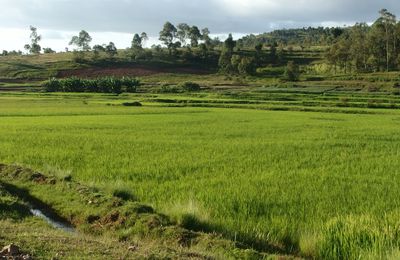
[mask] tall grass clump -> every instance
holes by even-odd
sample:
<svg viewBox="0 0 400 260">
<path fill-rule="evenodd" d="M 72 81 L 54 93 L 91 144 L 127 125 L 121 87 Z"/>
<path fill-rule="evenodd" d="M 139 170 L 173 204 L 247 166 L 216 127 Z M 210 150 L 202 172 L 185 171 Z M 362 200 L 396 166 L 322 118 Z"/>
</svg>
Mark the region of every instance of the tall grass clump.
<svg viewBox="0 0 400 260">
<path fill-rule="evenodd" d="M 327 223 L 322 232 L 322 238 L 318 247 L 319 257 L 322 259 L 386 259 L 391 252 L 395 252 L 400 246 L 400 223 L 399 214 L 389 214 L 382 218 L 373 217 L 369 215 L 354 216 L 354 215 L 345 217 L 343 216 L 335 218 Z"/>
<path fill-rule="evenodd" d="M 124 77 L 120 78 L 112 77 L 101 77 L 94 79 L 84 79 L 76 77 L 69 77 L 71 78 L 60 79 L 52 78 L 47 81 L 43 83 L 43 87 L 46 92 L 80 92 L 103 93 L 114 93 L 118 94 L 124 92 L 135 93 L 140 85 L 140 80 L 136 78 Z"/>
</svg>

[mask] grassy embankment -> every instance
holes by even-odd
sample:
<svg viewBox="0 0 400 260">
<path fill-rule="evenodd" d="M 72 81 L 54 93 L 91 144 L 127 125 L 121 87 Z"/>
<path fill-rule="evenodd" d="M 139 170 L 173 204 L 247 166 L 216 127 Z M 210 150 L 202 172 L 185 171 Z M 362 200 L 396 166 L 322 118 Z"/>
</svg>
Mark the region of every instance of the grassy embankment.
<svg viewBox="0 0 400 260">
<path fill-rule="evenodd" d="M 0 230 L 0 244 L 7 244 L 11 242 L 21 247 L 20 254 L 29 255 L 35 259 L 169 259 L 173 258 L 184 259 L 232 259 L 243 258 L 254 259 L 267 258 L 267 254 L 260 254 L 253 250 L 247 250 L 240 244 L 224 239 L 219 235 L 210 235 L 184 229 L 181 224 L 171 221 L 167 216 L 157 213 L 150 207 L 137 202 L 132 193 L 125 190 L 114 190 L 112 194 L 104 192 L 98 189 L 80 184 L 72 180 L 70 175 L 59 178 L 50 175 L 46 175 L 24 168 L 13 166 L 0 165 Z M 49 218 L 63 226 L 60 230 L 53 228 L 42 219 L 32 216 L 31 210 L 39 210 Z M 191 217 L 187 217 L 186 222 L 191 221 Z"/>
</svg>

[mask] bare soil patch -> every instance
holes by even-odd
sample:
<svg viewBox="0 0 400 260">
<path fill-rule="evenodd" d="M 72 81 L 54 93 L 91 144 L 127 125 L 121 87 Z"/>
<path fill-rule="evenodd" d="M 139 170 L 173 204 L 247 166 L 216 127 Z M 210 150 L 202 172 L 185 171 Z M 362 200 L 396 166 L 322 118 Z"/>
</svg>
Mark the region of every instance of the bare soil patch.
<svg viewBox="0 0 400 260">
<path fill-rule="evenodd" d="M 74 76 L 79 77 L 89 77 L 87 78 L 106 76 L 119 76 L 117 77 L 126 76 L 149 76 L 153 75 L 166 73 L 183 74 L 187 74 L 204 75 L 212 73 L 207 70 L 203 69 L 187 67 L 165 68 L 144 66 L 124 67 L 116 67 L 99 67 L 87 68 L 71 70 L 63 70 L 58 73 L 58 77 L 62 78 Z"/>
</svg>

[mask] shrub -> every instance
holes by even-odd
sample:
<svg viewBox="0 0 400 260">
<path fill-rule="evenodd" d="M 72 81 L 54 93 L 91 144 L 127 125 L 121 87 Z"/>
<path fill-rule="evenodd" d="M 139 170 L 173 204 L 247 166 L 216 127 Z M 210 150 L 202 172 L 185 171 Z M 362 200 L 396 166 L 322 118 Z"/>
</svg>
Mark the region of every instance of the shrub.
<svg viewBox="0 0 400 260">
<path fill-rule="evenodd" d="M 125 102 L 121 104 L 124 106 L 142 106 L 142 104 L 140 102 L 136 101 L 134 102 Z"/>
<path fill-rule="evenodd" d="M 198 91 L 202 88 L 201 87 L 199 84 L 192 82 L 186 82 L 179 84 L 179 87 L 185 90 L 186 91 Z"/>
<path fill-rule="evenodd" d="M 379 90 L 380 89 L 376 86 L 371 85 L 367 87 L 367 91 L 370 92 L 378 92 Z"/>
<path fill-rule="evenodd" d="M 153 54 L 152 51 L 145 50 L 141 49 L 142 50 L 136 50 L 132 52 L 131 57 L 132 59 L 137 60 L 151 60 L 153 58 Z"/>
<path fill-rule="evenodd" d="M 75 61 L 77 63 L 84 63 L 86 61 L 85 58 L 85 52 L 81 51 L 73 51 L 73 61 Z"/>
<path fill-rule="evenodd" d="M 349 104 L 350 99 L 347 97 L 340 97 L 339 99 L 340 103 L 337 105 L 340 106 L 347 107 Z"/>
<path fill-rule="evenodd" d="M 384 104 L 383 104 L 378 100 L 373 99 L 369 99 L 367 102 L 367 107 L 370 108 L 383 108 L 385 107 Z"/>
<path fill-rule="evenodd" d="M 237 67 L 239 74 L 246 75 L 251 75 L 255 74 L 256 69 L 254 63 L 255 65 L 255 61 L 253 58 L 245 57 L 243 58 L 242 58 L 240 62 L 237 66 Z"/>
<path fill-rule="evenodd" d="M 300 76 L 300 73 L 298 65 L 293 62 L 294 61 L 289 61 L 286 67 L 285 74 L 284 76 L 285 80 L 292 81 L 298 81 Z"/>
<path fill-rule="evenodd" d="M 308 76 L 304 79 L 307 81 L 322 81 L 326 79 L 322 76 Z"/>
<path fill-rule="evenodd" d="M 393 88 L 392 90 L 392 94 L 395 95 L 400 95 L 400 89 L 396 88 Z"/>
</svg>

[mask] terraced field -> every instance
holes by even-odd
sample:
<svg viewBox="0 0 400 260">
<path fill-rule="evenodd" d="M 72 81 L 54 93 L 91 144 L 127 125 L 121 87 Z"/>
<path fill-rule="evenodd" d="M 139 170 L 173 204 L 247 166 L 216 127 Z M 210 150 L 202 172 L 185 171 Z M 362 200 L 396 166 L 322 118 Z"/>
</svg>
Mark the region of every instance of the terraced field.
<svg viewBox="0 0 400 260">
<path fill-rule="evenodd" d="M 399 151 L 399 134 L 400 114 L 397 110 L 400 99 L 391 93 L 332 89 L 291 87 L 240 87 L 220 92 L 217 88 L 191 94 L 160 94 L 150 91 L 141 94 L 123 95 L 80 94 L 4 93 L 0 94 L 0 161 L 10 164 L 15 163 L 61 177 L 71 176 L 74 180 L 112 192 L 119 190 L 131 192 L 137 200 L 152 205 L 156 210 L 177 220 L 184 223 L 188 229 L 209 232 L 219 232 L 227 238 L 241 242 L 260 251 L 296 255 L 305 257 L 353 259 L 358 258 L 397 257 L 400 243 L 399 236 Z M 122 104 L 139 100 L 143 107 L 129 107 Z"/>
</svg>

